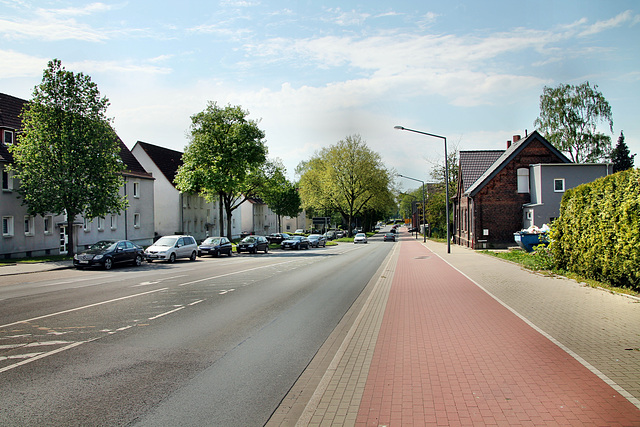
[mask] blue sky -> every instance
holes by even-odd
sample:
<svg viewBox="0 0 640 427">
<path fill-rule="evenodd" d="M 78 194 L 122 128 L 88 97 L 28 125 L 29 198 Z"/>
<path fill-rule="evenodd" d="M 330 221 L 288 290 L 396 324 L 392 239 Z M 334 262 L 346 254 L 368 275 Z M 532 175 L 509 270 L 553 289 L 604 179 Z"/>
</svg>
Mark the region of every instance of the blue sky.
<svg viewBox="0 0 640 427">
<path fill-rule="evenodd" d="M 449 150 L 504 149 L 513 135 L 532 131 L 544 85 L 595 83 L 613 108 L 614 145 L 622 129 L 632 153 L 640 153 L 640 3 L 633 1 L 415 1 L 296 1 L 236 0 L 170 2 L 154 0 L 84 2 L 69 0 L 0 0 L 0 92 L 28 99 L 49 59 L 59 58 L 67 69 L 88 74 L 112 103 L 107 114 L 115 119 L 115 130 L 130 148 L 139 140 L 182 151 L 186 145 L 191 115 L 203 110 L 208 101 L 242 106 L 265 132 L 270 156 L 282 160 L 292 178 L 296 166 L 322 148 L 358 133 L 374 151 L 380 153 L 386 165 L 401 174 L 431 182 L 430 169 L 444 156 L 442 140 L 392 129 L 396 124 L 448 137 Z M 400 180 L 400 188 L 415 188 L 415 182 Z"/>
</svg>

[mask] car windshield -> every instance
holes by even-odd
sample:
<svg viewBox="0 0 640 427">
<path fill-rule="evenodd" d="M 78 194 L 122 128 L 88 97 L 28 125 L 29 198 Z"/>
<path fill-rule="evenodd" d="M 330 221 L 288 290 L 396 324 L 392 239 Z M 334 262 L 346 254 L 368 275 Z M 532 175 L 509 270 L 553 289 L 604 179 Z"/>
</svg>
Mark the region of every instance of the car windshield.
<svg viewBox="0 0 640 427">
<path fill-rule="evenodd" d="M 206 239 L 205 239 L 202 244 L 207 244 L 216 245 L 220 244 L 220 238 L 216 238 L 210 237 Z"/>
<path fill-rule="evenodd" d="M 365 234 L 363 233 L 358 233 L 357 232 L 356 237 L 361 237 L 359 238 L 365 237 Z"/>
<path fill-rule="evenodd" d="M 243 243 L 254 243 L 256 242 L 256 238 L 254 237 L 247 237 L 242 240 Z"/>
<path fill-rule="evenodd" d="M 322 236 L 315 234 L 311 234 L 313 235 L 309 235 L 308 238 L 311 239 L 317 239 L 321 237 Z"/>
<path fill-rule="evenodd" d="M 109 241 L 100 241 L 90 246 L 92 247 L 88 249 L 95 250 L 101 250 L 110 249 L 115 246 L 117 242 Z"/>
<path fill-rule="evenodd" d="M 153 245 L 156 246 L 174 246 L 176 242 L 179 239 L 176 237 L 162 237 Z"/>
<path fill-rule="evenodd" d="M 295 236 L 290 239 L 294 240 L 301 240 L 304 238 L 301 236 Z"/>
</svg>

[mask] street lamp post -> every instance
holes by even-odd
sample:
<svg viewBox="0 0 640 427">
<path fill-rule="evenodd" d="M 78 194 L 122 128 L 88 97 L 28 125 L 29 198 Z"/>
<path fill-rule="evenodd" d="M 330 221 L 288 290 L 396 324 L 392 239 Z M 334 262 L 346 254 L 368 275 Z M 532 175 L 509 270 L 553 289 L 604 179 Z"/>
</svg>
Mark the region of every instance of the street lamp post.
<svg viewBox="0 0 640 427">
<path fill-rule="evenodd" d="M 445 160 L 445 174 L 446 196 L 446 201 L 445 205 L 446 209 L 446 218 L 447 240 L 447 252 L 450 253 L 450 238 L 449 215 L 449 174 L 448 159 L 446 137 L 434 134 L 412 129 L 406 128 L 402 126 L 395 126 L 394 128 L 396 129 L 408 131 L 424 135 L 442 139 L 444 140 Z"/>
<path fill-rule="evenodd" d="M 403 175 L 399 174 L 397 174 L 397 176 L 408 179 L 423 183 L 422 184 L 422 194 L 423 198 L 422 215 L 423 233 L 424 239 L 423 237 L 423 242 L 426 242 L 426 228 L 425 223 L 426 217 L 425 190 L 425 185 L 424 181 Z"/>
<path fill-rule="evenodd" d="M 418 199 L 417 197 L 410 194 L 400 192 L 399 194 L 405 196 L 411 197 L 416 200 L 415 201 L 411 203 L 415 203 L 417 204 Z M 417 241 L 419 227 L 415 227 L 414 226 L 416 235 L 415 237 Z M 419 225 L 418 223 L 417 225 Z"/>
</svg>

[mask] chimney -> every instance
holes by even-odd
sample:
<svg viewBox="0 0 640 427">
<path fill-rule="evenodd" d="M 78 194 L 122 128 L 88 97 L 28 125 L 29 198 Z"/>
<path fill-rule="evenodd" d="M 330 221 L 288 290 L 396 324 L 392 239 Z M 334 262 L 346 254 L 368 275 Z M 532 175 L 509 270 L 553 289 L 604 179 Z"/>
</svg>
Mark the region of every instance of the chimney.
<svg viewBox="0 0 640 427">
<path fill-rule="evenodd" d="M 507 143 L 507 149 L 510 148 L 511 144 L 511 140 L 508 140 Z"/>
<path fill-rule="evenodd" d="M 513 143 L 514 143 L 518 142 L 521 138 L 521 136 L 519 135 L 514 135 L 513 138 Z"/>
</svg>

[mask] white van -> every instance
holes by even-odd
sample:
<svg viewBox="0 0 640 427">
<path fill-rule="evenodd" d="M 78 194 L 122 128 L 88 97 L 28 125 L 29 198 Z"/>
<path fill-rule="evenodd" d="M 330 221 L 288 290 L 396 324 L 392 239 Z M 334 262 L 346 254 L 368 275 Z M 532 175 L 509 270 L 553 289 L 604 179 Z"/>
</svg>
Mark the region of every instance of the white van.
<svg viewBox="0 0 640 427">
<path fill-rule="evenodd" d="M 164 236 L 157 240 L 153 245 L 148 247 L 145 251 L 145 257 L 148 262 L 151 262 L 155 260 L 164 260 L 172 263 L 179 258 L 188 258 L 192 261 L 195 261 L 197 256 L 198 247 L 194 238 L 188 235 L 173 235 L 169 236 Z"/>
</svg>

